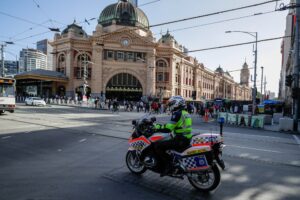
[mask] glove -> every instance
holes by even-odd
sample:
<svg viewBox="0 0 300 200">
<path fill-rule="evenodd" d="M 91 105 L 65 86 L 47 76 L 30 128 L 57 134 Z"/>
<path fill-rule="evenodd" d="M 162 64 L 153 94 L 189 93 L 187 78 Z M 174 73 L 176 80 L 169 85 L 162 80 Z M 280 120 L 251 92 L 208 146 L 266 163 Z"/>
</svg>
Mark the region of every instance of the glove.
<svg viewBox="0 0 300 200">
<path fill-rule="evenodd" d="M 171 131 L 169 129 L 165 128 L 165 126 L 161 124 L 155 124 L 154 128 L 155 130 L 155 132 L 170 133 Z"/>
<path fill-rule="evenodd" d="M 155 132 L 159 132 L 160 129 L 163 129 L 163 125 L 161 124 L 155 124 L 154 126 L 154 130 Z"/>
</svg>

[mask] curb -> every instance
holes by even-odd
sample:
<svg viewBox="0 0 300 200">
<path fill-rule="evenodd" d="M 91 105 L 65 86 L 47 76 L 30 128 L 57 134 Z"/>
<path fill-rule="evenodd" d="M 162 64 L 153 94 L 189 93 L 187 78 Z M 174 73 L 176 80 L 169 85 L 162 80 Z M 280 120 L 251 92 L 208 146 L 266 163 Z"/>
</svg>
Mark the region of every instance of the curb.
<svg viewBox="0 0 300 200">
<path fill-rule="evenodd" d="M 247 126 L 239 126 L 235 125 L 227 124 L 224 123 L 224 127 L 238 128 L 252 130 L 271 132 L 281 133 L 294 134 L 300 134 L 299 132 L 289 131 L 274 130 L 270 130 L 263 128 L 254 128 Z M 208 122 L 201 122 L 204 123 L 208 123 L 219 124 L 215 121 L 217 120 L 211 120 Z"/>
</svg>

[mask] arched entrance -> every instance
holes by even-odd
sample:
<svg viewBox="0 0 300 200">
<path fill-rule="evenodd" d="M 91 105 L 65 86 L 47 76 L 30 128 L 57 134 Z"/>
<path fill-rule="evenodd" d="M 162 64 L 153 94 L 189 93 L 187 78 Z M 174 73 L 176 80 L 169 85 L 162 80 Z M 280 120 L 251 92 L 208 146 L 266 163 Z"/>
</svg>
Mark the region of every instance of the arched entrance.
<svg viewBox="0 0 300 200">
<path fill-rule="evenodd" d="M 138 79 L 134 76 L 130 74 L 126 73 L 121 73 L 112 77 L 109 81 L 106 86 L 106 98 L 109 99 L 113 99 L 117 98 L 119 101 L 124 100 L 134 101 L 138 101 L 141 99 L 143 92 L 142 86 Z"/>
</svg>

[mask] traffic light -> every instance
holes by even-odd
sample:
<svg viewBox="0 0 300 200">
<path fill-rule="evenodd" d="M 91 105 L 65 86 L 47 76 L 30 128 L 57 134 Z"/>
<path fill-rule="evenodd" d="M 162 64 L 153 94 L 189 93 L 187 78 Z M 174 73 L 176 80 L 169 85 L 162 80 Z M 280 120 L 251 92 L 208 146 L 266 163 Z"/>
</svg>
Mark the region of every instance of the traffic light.
<svg viewBox="0 0 300 200">
<path fill-rule="evenodd" d="M 285 85 L 288 87 L 291 87 L 292 85 L 293 80 L 293 76 L 292 75 L 288 75 L 287 74 L 286 79 Z"/>
<path fill-rule="evenodd" d="M 292 97 L 293 99 L 297 99 L 299 95 L 298 96 L 299 88 L 292 88 Z"/>
</svg>

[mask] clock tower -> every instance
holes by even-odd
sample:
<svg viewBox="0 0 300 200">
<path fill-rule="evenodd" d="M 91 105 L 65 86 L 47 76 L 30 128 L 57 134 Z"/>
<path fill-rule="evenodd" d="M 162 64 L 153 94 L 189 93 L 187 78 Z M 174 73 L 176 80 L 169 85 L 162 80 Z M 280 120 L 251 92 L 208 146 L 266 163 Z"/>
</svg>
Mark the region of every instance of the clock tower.
<svg viewBox="0 0 300 200">
<path fill-rule="evenodd" d="M 245 62 L 241 71 L 240 76 L 240 84 L 244 85 L 249 86 L 249 82 L 250 72 L 248 66 L 249 65 Z"/>
</svg>

